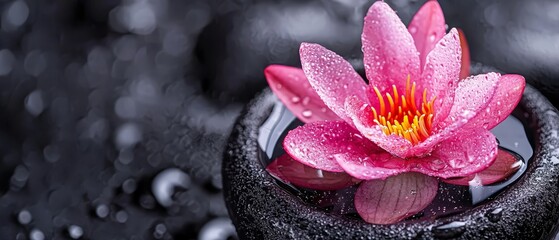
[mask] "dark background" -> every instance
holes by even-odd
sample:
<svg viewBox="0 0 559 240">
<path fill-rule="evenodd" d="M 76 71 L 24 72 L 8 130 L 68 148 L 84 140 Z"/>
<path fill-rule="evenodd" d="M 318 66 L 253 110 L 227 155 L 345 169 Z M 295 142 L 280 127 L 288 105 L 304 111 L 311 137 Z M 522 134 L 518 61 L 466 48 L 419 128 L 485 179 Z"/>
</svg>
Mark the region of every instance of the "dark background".
<svg viewBox="0 0 559 240">
<path fill-rule="evenodd" d="M 361 68 L 360 37 L 363 15 L 373 1 L 367 0 L 224 0 L 1 0 L 0 8 L 0 239 L 235 239 L 235 234 L 222 199 L 221 156 L 231 126 L 244 104 L 266 85 L 261 70 L 271 62 L 298 66 L 298 47 L 301 41 L 318 42 L 350 59 L 357 69 Z M 559 100 L 559 2 L 551 0 L 440 0 L 450 27 L 461 27 L 469 40 L 472 60 L 494 66 L 506 72 L 522 74 L 553 101 Z M 390 2 L 406 24 L 424 1 L 394 0 Z"/>
</svg>

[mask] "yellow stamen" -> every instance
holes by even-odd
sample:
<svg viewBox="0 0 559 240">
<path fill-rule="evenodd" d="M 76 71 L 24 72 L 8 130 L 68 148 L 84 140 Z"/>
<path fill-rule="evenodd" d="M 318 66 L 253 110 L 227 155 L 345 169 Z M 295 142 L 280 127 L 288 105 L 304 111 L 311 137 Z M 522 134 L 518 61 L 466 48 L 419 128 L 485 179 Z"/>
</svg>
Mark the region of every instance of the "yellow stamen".
<svg viewBox="0 0 559 240">
<path fill-rule="evenodd" d="M 432 122 L 434 115 L 434 106 L 435 96 L 430 100 L 427 99 L 427 92 L 426 88 L 420 96 L 422 99 L 416 99 L 416 91 L 417 86 L 415 82 L 412 83 L 408 74 L 403 95 L 399 95 L 398 89 L 393 84 L 392 91 L 388 91 L 382 94 L 377 87 L 372 87 L 378 100 L 380 111 L 378 113 L 374 106 L 372 109 L 375 123 L 381 126 L 383 132 L 388 135 L 394 134 L 403 137 L 415 145 L 427 139 L 431 135 Z M 422 104 L 418 107 L 416 103 Z"/>
</svg>

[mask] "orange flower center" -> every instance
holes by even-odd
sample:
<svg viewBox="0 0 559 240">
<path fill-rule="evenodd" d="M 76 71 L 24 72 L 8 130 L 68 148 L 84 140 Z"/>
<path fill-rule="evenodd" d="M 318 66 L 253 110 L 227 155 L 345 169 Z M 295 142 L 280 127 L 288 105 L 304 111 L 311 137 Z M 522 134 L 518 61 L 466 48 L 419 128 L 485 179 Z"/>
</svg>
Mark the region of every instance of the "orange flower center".
<svg viewBox="0 0 559 240">
<path fill-rule="evenodd" d="M 431 133 L 432 121 L 434 114 L 434 109 L 433 105 L 435 100 L 435 96 L 429 101 L 427 101 L 427 90 L 425 89 L 422 94 L 421 105 L 418 109 L 416 105 L 416 84 L 414 81 L 410 86 L 410 76 L 408 75 L 404 94 L 400 95 L 394 84 L 392 87 L 392 93 L 388 92 L 383 96 L 377 87 L 372 87 L 379 101 L 380 113 L 373 106 L 372 109 L 374 116 L 374 122 L 380 126 L 386 135 L 396 134 L 406 139 L 415 145 L 429 137 Z"/>
</svg>

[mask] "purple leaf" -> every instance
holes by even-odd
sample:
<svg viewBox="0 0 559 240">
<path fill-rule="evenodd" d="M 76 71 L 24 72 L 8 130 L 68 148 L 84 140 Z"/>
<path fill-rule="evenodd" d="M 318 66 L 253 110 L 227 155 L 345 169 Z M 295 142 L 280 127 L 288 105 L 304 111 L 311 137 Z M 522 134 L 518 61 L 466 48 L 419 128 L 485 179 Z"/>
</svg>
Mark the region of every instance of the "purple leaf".
<svg viewBox="0 0 559 240">
<path fill-rule="evenodd" d="M 499 149 L 497 157 L 495 161 L 491 166 L 484 170 L 476 174 L 464 177 L 459 178 L 443 179 L 444 182 L 451 184 L 468 186 L 470 182 L 477 176 L 479 182 L 483 185 L 487 185 L 502 181 L 510 176 L 519 170 L 522 165 L 522 162 L 509 152 L 505 150 Z"/>
<path fill-rule="evenodd" d="M 437 194 L 438 188 L 438 183 L 437 179 L 420 173 L 405 173 L 390 177 L 385 180 L 372 180 L 362 182 L 357 191 L 355 197 L 355 207 L 360 216 L 367 222 L 375 224 L 391 224 L 402 220 L 419 212 L 429 205 Z"/>
<path fill-rule="evenodd" d="M 267 166 L 266 170 L 275 177 L 287 183 L 290 183 L 296 186 L 317 190 L 325 191 L 342 189 L 360 182 L 360 180 L 355 179 L 345 173 L 328 172 L 310 167 L 300 163 L 291 158 L 288 154 L 284 154 L 276 159 L 270 164 Z"/>
</svg>

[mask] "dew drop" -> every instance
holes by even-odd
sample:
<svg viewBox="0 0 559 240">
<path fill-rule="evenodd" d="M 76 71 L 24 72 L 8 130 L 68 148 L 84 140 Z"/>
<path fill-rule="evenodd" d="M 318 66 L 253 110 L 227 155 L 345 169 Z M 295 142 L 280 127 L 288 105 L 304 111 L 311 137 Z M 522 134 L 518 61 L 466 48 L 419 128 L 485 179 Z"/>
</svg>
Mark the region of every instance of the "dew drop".
<svg viewBox="0 0 559 240">
<path fill-rule="evenodd" d="M 123 210 L 119 211 L 118 211 L 115 216 L 115 220 L 120 223 L 125 223 L 128 219 L 128 214 Z"/>
<path fill-rule="evenodd" d="M 440 238 L 446 239 L 450 238 L 454 238 L 458 237 L 463 234 L 466 228 L 466 222 L 455 221 L 453 222 L 447 223 L 439 225 L 433 228 L 432 231 L 435 237 Z"/>
<path fill-rule="evenodd" d="M 429 36 L 429 41 L 431 42 L 435 42 L 436 38 L 436 33 L 431 33 Z"/>
<path fill-rule="evenodd" d="M 69 236 L 73 239 L 78 239 L 82 237 L 84 232 L 83 233 L 83 229 L 79 226 L 75 225 L 72 225 L 68 227 L 68 232 Z"/>
<path fill-rule="evenodd" d="M 45 239 L 45 235 L 44 234 L 41 230 L 35 229 L 31 230 L 31 231 L 29 235 L 30 240 L 43 240 Z"/>
<path fill-rule="evenodd" d="M 417 31 L 417 27 L 413 26 L 410 26 L 409 31 L 411 34 L 415 34 Z"/>
<path fill-rule="evenodd" d="M 299 103 L 301 99 L 299 97 L 295 96 L 291 98 L 291 102 L 295 104 Z"/>
<path fill-rule="evenodd" d="M 199 233 L 198 238 L 200 240 L 224 240 L 233 238 L 233 239 L 237 238 L 235 229 L 233 225 L 229 219 L 225 218 L 217 218 L 210 221 L 203 226 Z"/>
<path fill-rule="evenodd" d="M 165 235 L 167 232 L 167 227 L 162 223 L 158 223 L 154 228 L 153 234 L 154 238 L 158 239 L 162 239 Z"/>
<path fill-rule="evenodd" d="M 495 208 L 497 209 L 492 209 L 487 211 L 486 216 L 487 217 L 489 221 L 494 222 L 498 222 L 501 218 L 503 209 L 501 208 Z"/>
<path fill-rule="evenodd" d="M 169 168 L 159 173 L 154 179 L 152 183 L 152 191 L 155 198 L 160 205 L 164 207 L 170 207 L 173 205 L 174 201 L 172 197 L 177 191 L 182 191 L 186 190 L 190 187 L 191 183 L 190 176 L 185 173 L 181 170 L 177 168 Z"/>
<path fill-rule="evenodd" d="M 306 118 L 308 118 L 312 117 L 312 111 L 310 110 L 305 110 L 302 112 L 302 116 Z"/>
<path fill-rule="evenodd" d="M 107 205 L 103 204 L 101 204 L 97 206 L 95 210 L 96 215 L 100 218 L 105 218 L 107 217 L 109 213 L 109 209 Z"/>
<path fill-rule="evenodd" d="M 28 224 L 32 221 L 32 217 L 31 213 L 27 210 L 23 210 L 21 211 L 20 211 L 17 217 L 19 223 L 23 225 L 27 225 Z"/>
<path fill-rule="evenodd" d="M 25 98 L 25 102 L 24 102 L 26 110 L 32 115 L 36 117 L 37 116 L 42 113 L 45 107 L 44 105 L 42 92 L 40 90 L 36 90 L 32 92 Z"/>
<path fill-rule="evenodd" d="M 127 194 L 131 194 L 136 190 L 137 186 L 136 181 L 133 179 L 132 178 L 125 180 L 122 184 L 122 190 Z"/>
</svg>

